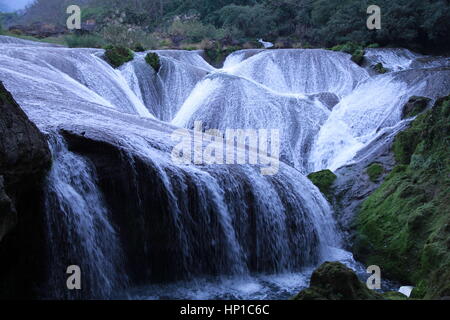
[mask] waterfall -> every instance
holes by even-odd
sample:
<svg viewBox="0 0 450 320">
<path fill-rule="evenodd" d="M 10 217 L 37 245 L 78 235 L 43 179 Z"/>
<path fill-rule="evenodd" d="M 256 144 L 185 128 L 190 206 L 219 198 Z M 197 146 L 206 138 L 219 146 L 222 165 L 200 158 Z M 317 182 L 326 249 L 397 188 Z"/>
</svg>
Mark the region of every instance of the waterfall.
<svg viewBox="0 0 450 320">
<path fill-rule="evenodd" d="M 121 245 L 115 229 L 110 222 L 107 209 L 95 180 L 95 171 L 89 163 L 81 157 L 69 152 L 65 143 L 61 137 L 54 136 L 49 140 L 53 158 L 53 165 L 47 178 L 46 201 L 46 211 L 48 246 L 49 250 L 48 279 L 48 291 L 44 294 L 53 299 L 70 298 L 77 298 L 77 291 L 68 291 L 65 283 L 66 276 L 65 271 L 69 265 L 77 265 L 81 268 L 82 282 L 82 297 L 99 298 L 110 297 L 116 289 L 124 287 L 127 279 L 124 275 Z"/>
<path fill-rule="evenodd" d="M 168 296 L 159 286 L 167 282 L 171 297 L 177 297 L 174 281 L 205 283 L 212 276 L 248 284 L 262 292 L 281 285 L 280 293 L 266 295 L 272 297 L 287 297 L 303 285 L 305 274 L 324 260 L 336 259 L 352 263 L 342 249 L 343 244 L 329 203 L 305 175 L 309 172 L 326 168 L 336 169 L 357 159 L 375 143 L 383 143 L 383 137 L 393 135 L 406 126 L 409 120 L 401 120 L 401 106 L 413 95 L 425 95 L 434 98 L 449 92 L 449 71 L 444 60 L 425 61 L 423 56 L 407 54 L 408 63 L 396 60 L 394 51 L 377 52 L 384 62 L 400 66 L 385 75 L 374 75 L 368 66 L 361 67 L 350 61 L 350 55 L 326 50 L 246 50 L 232 53 L 221 70 L 210 67 L 197 51 L 156 51 L 163 65 L 157 74 L 145 61 L 145 53 L 136 53 L 134 60 L 115 70 L 102 59 L 103 51 L 96 49 L 71 49 L 41 45 L 0 36 L 0 78 L 30 118 L 49 138 L 54 160 L 47 181 L 47 203 L 46 218 L 48 229 L 49 273 L 43 296 L 55 298 L 102 298 L 120 295 L 125 289 L 146 287 L 144 296 Z M 178 164 L 172 161 L 171 154 L 176 144 L 170 135 L 178 128 L 193 129 L 195 121 L 202 121 L 205 129 L 280 129 L 281 157 L 279 172 L 272 176 L 262 176 L 259 165 Z M 87 291 L 68 293 L 65 287 L 67 265 L 80 265 Z M 223 296 L 241 297 L 226 285 L 208 281 L 211 286 L 228 290 Z M 377 62 L 376 54 L 369 54 L 371 63 Z M 182 290 L 182 297 L 192 296 Z"/>
</svg>

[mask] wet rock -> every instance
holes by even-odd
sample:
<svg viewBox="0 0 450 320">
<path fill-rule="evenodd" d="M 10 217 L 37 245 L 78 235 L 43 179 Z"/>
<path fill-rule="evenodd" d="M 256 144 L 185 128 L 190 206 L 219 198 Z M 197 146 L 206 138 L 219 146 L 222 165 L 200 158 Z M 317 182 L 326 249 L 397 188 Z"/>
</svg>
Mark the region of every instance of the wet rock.
<svg viewBox="0 0 450 320">
<path fill-rule="evenodd" d="M 431 99 L 430 98 L 413 96 L 409 99 L 408 103 L 404 106 L 402 113 L 402 119 L 410 118 L 416 116 L 425 110 L 429 105 L 431 101 Z"/>
<path fill-rule="evenodd" d="M 45 137 L 29 119 L 0 81 L 0 178 L 0 201 L 2 210 L 0 214 L 0 234 L 0 241 L 6 233 L 15 223 L 13 222 L 17 217 L 14 203 L 21 199 L 22 195 L 38 185 L 50 164 L 50 152 Z"/>
<path fill-rule="evenodd" d="M 339 262 L 326 262 L 313 272 L 310 283 L 310 287 L 300 292 L 294 299 L 297 300 L 383 300 L 383 296 L 380 294 L 367 288 L 367 286 L 360 281 L 354 271 Z"/>
<path fill-rule="evenodd" d="M 309 96 L 316 99 L 323 104 L 331 111 L 339 102 L 340 101 L 338 96 L 335 94 L 328 92 L 322 92 L 324 93 L 320 93 Z"/>
<path fill-rule="evenodd" d="M 45 270 L 41 264 L 45 261 L 44 245 L 43 202 L 42 190 L 44 177 L 51 164 L 51 157 L 49 148 L 45 137 L 28 118 L 15 101 L 0 81 L 0 262 L 0 298 L 4 296 L 11 298 L 35 298 L 36 285 Z"/>
<path fill-rule="evenodd" d="M 336 179 L 337 178 L 335 174 L 332 171 L 328 170 L 325 170 L 321 171 L 309 174 L 308 177 L 313 183 L 315 185 L 320 189 L 320 191 L 328 197 L 330 196 L 331 187 Z"/>
</svg>

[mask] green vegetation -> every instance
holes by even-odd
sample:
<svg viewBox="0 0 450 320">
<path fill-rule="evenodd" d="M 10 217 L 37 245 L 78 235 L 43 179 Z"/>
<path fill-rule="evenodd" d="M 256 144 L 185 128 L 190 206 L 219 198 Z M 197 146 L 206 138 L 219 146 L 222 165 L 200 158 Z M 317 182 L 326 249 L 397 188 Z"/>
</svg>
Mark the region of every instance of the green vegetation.
<svg viewBox="0 0 450 320">
<path fill-rule="evenodd" d="M 105 51 L 105 57 L 108 62 L 115 68 L 119 67 L 125 63 L 130 61 L 133 60 L 134 56 L 133 52 L 129 49 L 124 47 L 116 46 L 108 46 Z"/>
<path fill-rule="evenodd" d="M 382 300 L 384 299 L 382 295 L 374 291 L 368 289 L 367 286 L 360 281 L 354 271 L 339 262 L 326 262 L 313 272 L 310 283 L 310 287 L 304 290 L 297 295 L 293 300 Z M 386 298 L 392 298 L 390 296 Z"/>
<path fill-rule="evenodd" d="M 409 99 L 408 103 L 404 106 L 402 113 L 402 119 L 411 118 L 416 116 L 423 112 L 425 110 L 426 110 L 430 103 L 431 99 L 426 97 L 422 97 L 414 96 Z"/>
<path fill-rule="evenodd" d="M 161 63 L 158 54 L 154 53 L 148 53 L 145 58 L 146 62 L 153 68 L 156 73 L 158 73 L 161 67 Z"/>
<path fill-rule="evenodd" d="M 319 188 L 322 193 L 329 197 L 332 185 L 336 179 L 337 177 L 334 173 L 329 170 L 325 170 L 321 171 L 309 174 L 308 177 L 312 182 L 315 185 Z"/>
<path fill-rule="evenodd" d="M 382 63 L 378 63 L 374 66 L 374 70 L 381 74 L 387 73 L 389 70 L 385 68 L 384 67 Z"/>
<path fill-rule="evenodd" d="M 65 42 L 69 47 L 74 48 L 101 48 L 105 46 L 106 42 L 100 36 L 96 35 L 92 35 L 88 34 L 84 35 L 79 35 L 71 34 L 73 35 L 68 35 L 64 37 Z"/>
<path fill-rule="evenodd" d="M 363 59 L 365 52 L 364 48 L 361 44 L 351 43 L 353 42 L 348 42 L 348 43 L 332 47 L 331 50 L 344 52 L 352 55 L 351 60 L 356 63 L 360 65 L 363 61 Z"/>
<path fill-rule="evenodd" d="M 356 222 L 357 235 L 354 248 L 357 258 L 369 264 L 379 265 L 385 274 L 417 287 L 413 292 L 415 298 L 437 298 L 450 295 L 450 135 L 450 96 L 438 100 L 432 110 L 418 116 L 410 128 L 398 135 L 393 148 L 398 164 L 386 178 L 383 184 L 363 203 Z"/>
<path fill-rule="evenodd" d="M 450 28 L 450 13 L 447 0 L 377 0 L 373 1 L 361 0 L 332 1 L 326 0 L 173 0 L 151 0 L 129 1 L 105 0 L 84 0 L 82 8 L 82 21 L 95 21 L 96 27 L 94 32 L 103 38 L 109 44 L 135 48 L 139 42 L 145 49 L 190 47 L 199 45 L 204 40 L 218 41 L 223 46 L 243 46 L 247 47 L 259 38 L 276 43 L 278 48 L 311 46 L 318 47 L 332 47 L 338 44 L 347 43 L 359 44 L 359 48 L 351 51 L 354 61 L 360 64 L 364 46 L 374 42 L 382 46 L 400 46 L 419 51 L 433 51 L 448 52 L 450 45 L 447 40 Z M 36 21 L 64 25 L 66 16 L 62 14 L 70 3 L 70 0 L 36 0 L 22 16 L 16 16 L 6 22 L 7 26 L 14 24 L 29 24 Z M 366 26 L 367 9 L 372 3 L 382 8 L 382 30 L 368 30 Z M 261 47 L 256 43 L 255 48 Z"/>
<path fill-rule="evenodd" d="M 369 177 L 372 182 L 375 182 L 380 178 L 384 171 L 384 167 L 380 164 L 376 163 L 372 163 L 367 169 L 367 173 Z"/>
<path fill-rule="evenodd" d="M 214 66 L 219 67 L 222 65 L 225 60 L 227 56 L 236 51 L 241 49 L 241 47 L 235 46 L 226 47 L 216 46 L 211 46 L 213 47 L 208 47 L 204 49 L 205 57 L 208 62 Z"/>
</svg>

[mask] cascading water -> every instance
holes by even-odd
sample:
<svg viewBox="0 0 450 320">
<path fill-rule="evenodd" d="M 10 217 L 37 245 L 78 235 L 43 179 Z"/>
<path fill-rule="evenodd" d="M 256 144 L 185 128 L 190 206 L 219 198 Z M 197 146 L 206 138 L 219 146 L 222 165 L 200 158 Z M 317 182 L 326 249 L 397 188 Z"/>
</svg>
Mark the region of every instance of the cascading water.
<svg viewBox="0 0 450 320">
<path fill-rule="evenodd" d="M 158 73 L 145 63 L 145 53 L 137 53 L 134 60 L 115 70 L 102 60 L 102 50 L 56 48 L 0 36 L 0 78 L 33 122 L 50 137 L 54 160 L 47 187 L 47 214 L 49 242 L 49 282 L 44 291 L 50 296 L 73 298 L 65 292 L 65 270 L 69 264 L 82 265 L 89 294 L 82 297 L 179 298 L 286 298 L 302 288 L 313 267 L 324 260 L 340 260 L 355 267 L 351 255 L 340 249 L 342 245 L 329 204 L 304 174 L 316 169 L 335 168 L 354 160 L 357 154 L 384 133 L 394 133 L 405 123 L 400 120 L 400 107 L 412 94 L 438 95 L 449 89 L 447 68 L 408 70 L 377 76 L 351 62 L 349 55 L 322 50 L 260 50 L 236 52 L 225 62 L 223 69 L 215 69 L 207 64 L 197 52 L 158 51 L 163 65 Z M 206 129 L 249 128 L 279 129 L 281 133 L 281 162 L 278 175 L 261 176 L 259 166 L 241 165 L 185 165 L 172 162 L 171 153 L 176 144 L 171 139 L 172 132 L 181 126 L 192 130 L 194 121 L 202 121 Z"/>
<path fill-rule="evenodd" d="M 48 286 L 43 295 L 53 299 L 86 297 L 93 298 L 109 298 L 116 290 L 126 287 L 126 279 L 121 245 L 115 229 L 111 224 L 107 209 L 102 196 L 96 184 L 94 168 L 84 159 L 68 151 L 65 143 L 61 137 L 54 135 L 50 140 L 50 145 L 53 157 L 53 165 L 47 178 L 46 203 L 46 212 L 48 244 L 49 252 Z M 64 270 L 71 265 L 76 265 L 80 267 L 83 275 L 87 277 L 88 288 L 84 288 L 81 297 L 77 291 L 70 291 L 60 284 L 65 282 L 65 276 L 55 270 Z"/>
</svg>

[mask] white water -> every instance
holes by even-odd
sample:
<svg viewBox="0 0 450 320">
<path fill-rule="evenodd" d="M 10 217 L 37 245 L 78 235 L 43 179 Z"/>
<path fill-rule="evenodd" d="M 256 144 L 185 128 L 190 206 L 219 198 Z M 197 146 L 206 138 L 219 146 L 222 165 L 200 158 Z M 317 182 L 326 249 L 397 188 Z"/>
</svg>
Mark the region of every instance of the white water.
<svg viewBox="0 0 450 320">
<path fill-rule="evenodd" d="M 90 164 L 81 157 L 69 152 L 62 138 L 55 136 L 49 141 L 53 157 L 53 164 L 47 180 L 46 201 L 46 217 L 48 229 L 46 233 L 48 239 L 50 264 L 53 268 L 48 271 L 48 286 L 42 294 L 51 298 L 77 298 L 77 291 L 68 291 L 63 285 L 67 276 L 63 273 L 69 265 L 74 264 L 80 266 L 83 277 L 87 278 L 82 283 L 89 283 L 88 287 L 82 289 L 89 292 L 89 297 L 108 298 L 114 290 L 124 288 L 126 284 L 126 276 L 123 269 L 122 250 L 116 231 L 109 221 L 108 211 L 96 183 L 94 170 Z"/>
<path fill-rule="evenodd" d="M 0 37 L 0 77 L 30 118 L 44 132 L 58 142 L 58 130 L 64 129 L 86 138 L 110 144 L 123 151 L 123 161 L 134 165 L 135 159 L 142 161 L 157 176 L 157 185 L 168 202 L 166 214 L 171 223 L 166 235 L 177 254 L 164 256 L 164 262 L 177 267 L 178 278 L 187 278 L 188 282 L 156 287 L 147 285 L 128 295 L 132 297 L 249 297 L 257 291 L 266 292 L 269 298 L 286 297 L 301 289 L 311 269 L 321 261 L 331 259 L 352 263 L 352 258 L 336 256 L 336 249 L 341 247 L 340 235 L 336 230 L 331 208 L 319 191 L 303 174 L 323 168 L 335 169 L 354 160 L 356 155 L 383 134 L 394 134 L 403 124 L 400 118 L 402 104 L 412 95 L 426 95 L 434 98 L 449 92 L 449 70 L 408 70 L 375 76 L 351 62 L 349 55 L 322 50 L 243 51 L 232 54 L 221 71 L 212 68 L 195 52 L 172 51 L 160 52 L 162 67 L 158 75 L 144 62 L 144 54 L 137 54 L 134 60 L 115 71 L 101 59 L 102 50 L 54 48 L 31 44 Z M 49 177 L 49 196 L 55 200 L 47 212 L 51 227 L 59 229 L 50 245 L 53 265 L 64 264 L 67 257 L 76 256 L 79 261 L 90 261 L 89 274 L 93 291 L 90 296 L 108 296 L 127 281 L 116 275 L 122 267 L 121 258 L 111 253 L 120 251 L 120 234 L 111 224 L 91 163 L 60 145 L 53 152 L 55 162 Z M 170 153 L 174 145 L 169 135 L 178 126 L 190 128 L 195 120 L 202 120 L 208 128 L 279 128 L 282 133 L 282 163 L 278 175 L 271 177 L 261 176 L 257 167 L 243 166 L 206 166 L 178 165 L 171 162 Z M 158 243 L 142 240 L 142 260 L 150 270 L 158 270 L 160 261 L 154 258 L 152 250 L 160 250 Z M 191 281 L 211 284 L 203 295 L 195 295 L 196 286 Z M 56 235 L 67 233 L 76 238 L 75 244 L 68 246 Z M 137 183 L 133 187 L 139 193 L 141 174 L 137 169 L 129 180 Z M 341 101 L 333 108 L 321 98 L 323 93 Z M 148 210 L 131 213 L 144 219 L 150 214 Z M 99 242 L 98 237 L 109 237 L 108 246 Z M 60 276 L 55 275 L 48 285 L 55 286 Z M 157 232 L 153 230 L 135 230 L 136 234 Z M 208 274 L 223 276 L 209 281 Z M 159 212 L 151 212 L 157 220 Z M 100 269 L 109 271 L 101 276 Z M 223 277 L 230 279 L 224 286 Z"/>
</svg>

